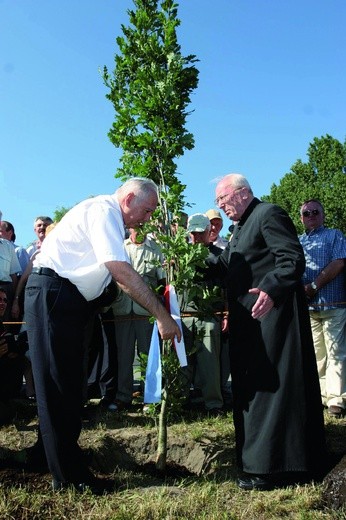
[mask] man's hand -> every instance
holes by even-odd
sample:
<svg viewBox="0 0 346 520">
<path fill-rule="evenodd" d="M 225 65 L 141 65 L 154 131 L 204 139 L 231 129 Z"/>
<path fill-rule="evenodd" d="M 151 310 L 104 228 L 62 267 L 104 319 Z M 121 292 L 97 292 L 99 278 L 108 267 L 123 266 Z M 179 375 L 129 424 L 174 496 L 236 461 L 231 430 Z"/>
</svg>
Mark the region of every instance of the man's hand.
<svg viewBox="0 0 346 520">
<path fill-rule="evenodd" d="M 271 297 L 266 293 L 258 288 L 254 288 L 249 290 L 249 294 L 258 294 L 258 298 L 252 309 L 252 317 L 255 319 L 263 318 L 273 307 L 274 303 Z"/>
<path fill-rule="evenodd" d="M 179 327 L 173 318 L 167 313 L 161 317 L 157 321 L 158 329 L 162 340 L 174 340 L 176 339 L 179 343 L 181 340 L 181 332 Z"/>
</svg>

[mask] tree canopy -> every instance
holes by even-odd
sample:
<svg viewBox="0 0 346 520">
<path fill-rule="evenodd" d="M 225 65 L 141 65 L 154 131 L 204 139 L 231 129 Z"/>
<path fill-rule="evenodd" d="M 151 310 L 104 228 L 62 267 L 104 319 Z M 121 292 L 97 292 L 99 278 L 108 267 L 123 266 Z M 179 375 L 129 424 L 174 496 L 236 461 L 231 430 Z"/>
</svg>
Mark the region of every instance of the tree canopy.
<svg viewBox="0 0 346 520">
<path fill-rule="evenodd" d="M 186 119 L 189 113 L 187 107 L 190 102 L 190 94 L 198 85 L 198 71 L 193 64 L 198 61 L 194 55 L 183 57 L 177 39 L 176 28 L 181 24 L 177 16 L 177 4 L 172 0 L 161 0 L 160 7 L 158 0 L 133 0 L 137 10 L 128 10 L 130 26 L 122 26 L 123 36 L 116 38 L 120 53 L 115 55 L 115 69 L 112 76 L 104 66 L 103 79 L 110 91 L 107 97 L 113 104 L 116 116 L 109 134 L 110 139 L 115 146 L 123 149 L 123 154 L 120 160 L 122 164 L 115 175 L 123 180 L 131 176 L 142 176 L 152 178 L 162 189 L 163 184 L 170 188 L 171 193 L 179 198 L 186 187 L 177 181 L 175 159 L 194 147 L 194 137 L 185 128 Z"/>
<path fill-rule="evenodd" d="M 295 162 L 288 173 L 283 177 L 278 185 L 273 184 L 269 196 L 262 197 L 262 199 L 279 205 L 289 213 L 299 233 L 303 232 L 303 227 L 300 221 L 300 216 L 299 212 L 301 205 L 305 200 L 313 198 L 320 200 L 325 209 L 325 226 L 341 229 L 345 234 L 346 230 L 346 141 L 342 143 L 328 134 L 319 138 L 315 137 L 308 147 L 307 155 L 308 161 L 304 162 L 300 159 Z"/>
</svg>

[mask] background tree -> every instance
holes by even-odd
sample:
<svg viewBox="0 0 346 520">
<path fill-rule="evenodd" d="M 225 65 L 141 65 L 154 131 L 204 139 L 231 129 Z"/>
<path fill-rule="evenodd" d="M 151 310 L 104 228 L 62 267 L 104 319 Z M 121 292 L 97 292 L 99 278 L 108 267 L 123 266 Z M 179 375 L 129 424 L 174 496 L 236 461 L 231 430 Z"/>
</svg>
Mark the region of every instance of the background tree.
<svg viewBox="0 0 346 520">
<path fill-rule="evenodd" d="M 67 208 L 63 206 L 56 208 L 53 215 L 53 221 L 55 222 L 59 222 L 63 217 L 71 208 Z"/>
<path fill-rule="evenodd" d="M 133 0 L 136 10 L 128 10 L 130 26 L 121 25 L 123 35 L 116 39 L 121 54 L 115 54 L 115 67 L 112 76 L 104 66 L 103 75 L 104 83 L 109 89 L 107 96 L 114 106 L 115 118 L 109 136 L 112 143 L 123 151 L 115 177 L 125 180 L 132 176 L 148 177 L 156 182 L 160 190 L 159 210 L 154 216 L 157 220 L 155 234 L 162 246 L 167 265 L 167 281 L 174 284 L 177 292 L 193 288 L 194 267 L 205 253 L 200 246 L 192 250 L 187 245 L 185 232 L 172 233 L 171 221 L 184 207 L 184 185 L 178 180 L 176 160 L 194 146 L 194 137 L 185 127 L 191 93 L 198 85 L 198 71 L 193 64 L 197 61 L 195 55 L 182 56 L 175 29 L 181 24 L 177 16 L 177 3 L 172 0 Z M 167 440 L 167 413 L 170 405 L 174 400 L 171 390 L 176 387 L 178 365 L 176 355 L 172 360 L 172 348 L 170 342 L 163 342 L 162 365 L 164 383 L 159 421 L 160 425 L 158 443 L 157 468 L 163 470 L 166 464 Z"/>
<path fill-rule="evenodd" d="M 315 137 L 313 141 L 309 146 L 307 153 L 308 160 L 305 164 L 300 159 L 291 167 L 291 171 L 284 176 L 278 185 L 272 184 L 270 195 L 262 197 L 262 199 L 280 205 L 289 213 L 295 224 L 299 233 L 303 232 L 303 227 L 300 221 L 299 209 L 305 199 L 318 198 L 324 205 L 326 216 L 325 224 L 329 227 L 338 228 L 346 233 L 346 140 L 343 144 L 328 134 L 319 138 Z"/>
</svg>

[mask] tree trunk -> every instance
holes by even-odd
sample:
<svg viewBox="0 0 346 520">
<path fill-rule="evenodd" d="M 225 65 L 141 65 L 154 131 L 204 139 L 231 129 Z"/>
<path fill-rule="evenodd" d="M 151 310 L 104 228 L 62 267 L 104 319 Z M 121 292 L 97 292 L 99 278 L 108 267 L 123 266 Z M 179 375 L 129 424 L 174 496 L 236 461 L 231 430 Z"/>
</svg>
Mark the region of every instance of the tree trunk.
<svg viewBox="0 0 346 520">
<path fill-rule="evenodd" d="M 166 468 L 167 446 L 167 393 L 165 387 L 162 392 L 162 399 L 160 412 L 159 419 L 158 444 L 157 452 L 156 465 L 157 470 L 164 472 Z"/>
</svg>

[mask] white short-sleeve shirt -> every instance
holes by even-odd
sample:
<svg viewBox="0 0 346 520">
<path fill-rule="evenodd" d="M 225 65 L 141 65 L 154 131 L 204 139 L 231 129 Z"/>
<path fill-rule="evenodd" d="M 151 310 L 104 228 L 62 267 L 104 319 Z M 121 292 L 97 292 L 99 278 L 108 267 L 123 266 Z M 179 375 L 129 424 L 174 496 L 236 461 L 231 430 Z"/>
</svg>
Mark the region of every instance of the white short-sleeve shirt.
<svg viewBox="0 0 346 520">
<path fill-rule="evenodd" d="M 3 238 L 0 238 L 0 281 L 7 282 L 12 282 L 11 275 L 19 273 L 23 273 L 17 257 L 13 243 Z"/>
<path fill-rule="evenodd" d="M 52 269 L 61 276 L 70 280 L 78 289 L 88 302 L 99 296 L 111 280 L 111 274 L 104 264 L 110 261 L 129 261 L 124 245 L 125 231 L 123 219 L 117 197 L 113 195 L 102 195 L 85 200 L 71 209 L 45 238 L 40 251 L 34 262 L 34 267 L 47 267 Z"/>
</svg>

